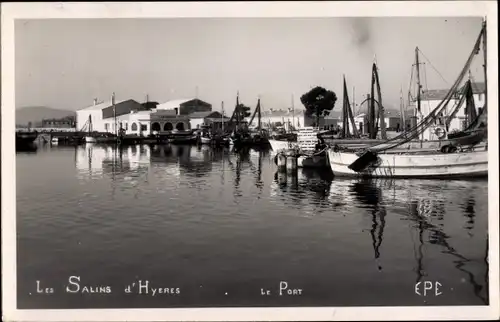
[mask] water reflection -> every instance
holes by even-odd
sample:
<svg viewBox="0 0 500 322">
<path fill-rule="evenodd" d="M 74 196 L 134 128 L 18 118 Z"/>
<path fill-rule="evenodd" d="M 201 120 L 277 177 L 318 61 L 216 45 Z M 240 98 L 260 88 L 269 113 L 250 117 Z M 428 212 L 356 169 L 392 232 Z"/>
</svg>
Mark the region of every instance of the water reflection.
<svg viewBox="0 0 500 322">
<path fill-rule="evenodd" d="M 25 145 L 17 145 L 16 148 L 16 154 L 23 154 L 36 153 L 38 149 L 38 146 L 35 144 L 27 144 Z"/>
<path fill-rule="evenodd" d="M 299 170 L 296 176 L 283 172 L 275 172 L 272 195 L 279 197 L 288 203 L 317 215 L 330 216 L 332 210 L 336 214 L 351 215 L 358 209 L 368 213 L 371 219 L 370 228 L 362 231 L 368 231 L 371 238 L 374 256 L 378 269 L 383 270 L 380 262 L 383 252 L 382 246 L 390 210 L 392 218 L 396 213 L 402 222 L 408 222 L 409 237 L 414 245 L 415 275 L 416 282 L 422 281 L 428 274 L 426 252 L 437 251 L 450 257 L 455 268 L 467 276 L 467 281 L 472 287 L 474 293 L 483 303 L 487 303 L 487 281 L 482 286 L 478 281 L 478 273 L 472 269 L 477 263 L 451 244 L 453 240 L 447 232 L 444 224 L 448 206 L 455 210 L 456 204 L 460 206 L 467 221 L 464 228 L 469 233 L 474 228 L 476 203 L 474 191 L 485 183 L 479 182 L 416 180 L 333 180 L 326 175 L 311 170 L 307 171 Z M 448 214 L 456 213 L 448 209 Z M 487 280 L 487 271 L 484 279 Z"/>
<path fill-rule="evenodd" d="M 401 219 L 411 221 L 413 230 L 409 232 L 414 240 L 413 229 L 417 232 L 418 245 L 415 254 L 416 265 L 415 269 L 416 277 L 416 282 L 420 282 L 428 274 L 425 267 L 425 245 L 440 247 L 440 253 L 452 256 L 455 268 L 465 274 L 469 283 L 472 287 L 474 293 L 483 303 L 487 304 L 487 269 L 485 279 L 485 286 L 479 284 L 475 275 L 466 265 L 474 261 L 465 256 L 450 244 L 450 237 L 445 231 L 442 224 L 446 211 L 444 198 L 431 195 L 424 197 L 424 193 L 410 190 L 416 186 L 410 186 L 406 194 L 394 194 L 395 189 L 399 190 L 398 181 L 362 181 L 353 183 L 352 190 L 359 201 L 372 210 L 372 225 L 371 234 L 376 258 L 380 257 L 380 246 L 382 242 L 385 224 L 386 210 L 384 204 L 388 201 L 403 203 L 402 195 L 406 195 L 407 201 L 407 211 Z M 473 224 L 475 215 L 473 208 L 475 202 L 472 195 L 466 200 L 465 215 Z M 427 180 L 420 185 L 420 191 L 428 192 L 432 186 Z M 383 200 L 385 195 L 388 200 Z"/>
<path fill-rule="evenodd" d="M 110 176 L 114 178 L 118 176 L 123 176 L 143 174 L 147 172 L 150 164 L 150 146 L 135 145 L 118 148 L 110 146 L 89 145 L 79 146 L 76 152 L 76 167 L 78 170 L 80 178 L 91 178 L 105 176 Z"/>
<path fill-rule="evenodd" d="M 382 202 L 382 189 L 378 187 L 370 181 L 362 181 L 360 182 L 354 182 L 351 186 L 350 190 L 355 196 L 360 203 L 367 206 L 371 213 L 372 225 L 370 231 L 375 260 L 379 259 L 381 255 L 380 250 L 383 240 L 383 236 L 386 223 L 385 216 L 386 218 L 387 212 L 385 206 Z M 378 263 L 377 265 L 379 270 L 382 270 L 382 266 Z"/>
<path fill-rule="evenodd" d="M 348 299 L 342 295 L 330 302 L 351 306 L 357 301 L 370 305 L 389 304 L 378 295 L 392 285 L 397 297 L 412 304 L 420 301 L 410 292 L 399 292 L 396 286 L 421 280 L 440 280 L 447 286 L 459 285 L 451 295 L 440 297 L 432 304 L 467 303 L 479 304 L 487 302 L 487 240 L 483 241 L 487 228 L 487 186 L 485 181 L 478 182 L 401 180 L 340 180 L 327 173 L 299 168 L 297 174 L 276 172 L 276 166 L 267 153 L 253 150 L 215 150 L 208 147 L 137 145 L 117 149 L 104 146 L 88 145 L 65 151 L 61 148 L 40 148 L 38 155 L 17 157 L 19 224 L 25 264 L 20 281 L 51 274 L 46 266 L 48 250 L 63 250 L 68 260 L 60 264 L 69 272 L 75 267 L 84 268 L 94 280 L 104 271 L 114 272 L 120 264 L 134 276 L 138 273 L 168 278 L 173 276 L 185 285 L 192 283 L 193 276 L 198 275 L 200 280 L 223 281 L 230 275 L 236 280 L 289 278 L 311 284 L 318 291 L 312 298 L 330 301 L 331 290 L 340 285 L 357 281 L 360 298 Z M 88 263 L 102 263 L 102 269 L 92 271 Z M 138 267 L 136 258 L 151 265 Z M 116 277 L 116 285 L 123 285 L 123 279 Z M 221 262 L 228 270 L 220 273 Z M 59 251 L 50 256 L 60 256 Z"/>
<path fill-rule="evenodd" d="M 462 206 L 464 210 L 464 216 L 466 217 L 466 221 L 463 228 L 467 229 L 469 236 L 473 236 L 472 230 L 474 229 L 475 220 L 475 201 L 473 198 L 469 197 L 470 198 L 467 198 Z"/>
</svg>

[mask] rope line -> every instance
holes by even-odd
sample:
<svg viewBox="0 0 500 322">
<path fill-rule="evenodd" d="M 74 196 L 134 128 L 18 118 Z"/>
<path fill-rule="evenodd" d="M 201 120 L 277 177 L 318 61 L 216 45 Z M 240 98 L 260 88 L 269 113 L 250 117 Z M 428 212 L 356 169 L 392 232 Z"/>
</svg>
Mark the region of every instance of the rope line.
<svg viewBox="0 0 500 322">
<path fill-rule="evenodd" d="M 437 68 L 434 67 L 430 61 L 423 53 L 419 48 L 418 50 L 419 52 L 434 70 L 443 80 L 445 83 L 449 85 L 449 83 L 442 75 L 437 69 Z"/>
</svg>

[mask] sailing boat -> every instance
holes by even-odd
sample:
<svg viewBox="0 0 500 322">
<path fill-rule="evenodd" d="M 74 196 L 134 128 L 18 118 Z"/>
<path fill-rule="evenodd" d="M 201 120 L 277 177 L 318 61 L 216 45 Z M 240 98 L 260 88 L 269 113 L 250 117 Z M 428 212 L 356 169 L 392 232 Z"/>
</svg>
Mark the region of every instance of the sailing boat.
<svg viewBox="0 0 500 322">
<path fill-rule="evenodd" d="M 381 144 L 374 145 L 365 150 L 354 150 L 334 148 L 330 148 L 328 152 L 330 165 L 333 173 L 338 176 L 358 176 L 395 178 L 400 177 L 430 177 L 434 178 L 441 177 L 469 177 L 488 176 L 488 157 L 487 144 L 483 147 L 477 147 L 477 139 L 471 145 L 449 145 L 447 149 L 429 152 L 419 151 L 402 153 L 396 149 L 415 138 L 419 137 L 423 132 L 434 124 L 439 115 L 442 115 L 464 77 L 474 58 L 479 52 L 482 40 L 484 59 L 484 69 L 487 97 L 486 58 L 486 22 L 484 22 L 480 33 L 473 49 L 464 67 L 446 96 L 430 114 L 425 117 L 421 116 L 420 122 L 408 132 Z M 417 108 L 420 108 L 420 85 L 418 83 Z M 481 140 L 488 140 L 484 129 L 481 133 Z M 483 128 L 487 126 L 486 120 L 483 121 Z M 487 100 L 485 99 L 484 111 L 487 107 Z"/>
<path fill-rule="evenodd" d="M 387 141 L 387 135 L 385 127 L 385 113 L 383 105 L 378 72 L 378 67 L 374 61 L 372 66 L 371 81 L 371 93 L 367 97 L 360 105 L 367 103 L 368 107 L 364 122 L 357 128 L 350 116 L 353 114 L 349 104 L 349 99 L 344 83 L 343 127 L 339 137 L 328 140 L 328 143 L 344 147 L 357 148 L 366 148 L 372 145 L 383 143 Z M 440 126 L 436 126 L 430 129 L 430 134 L 428 138 L 416 137 L 411 141 L 400 140 L 405 142 L 398 147 L 402 150 L 436 150 L 456 142 L 446 137 L 446 133 Z M 420 86 L 419 57 L 419 51 L 418 46 L 415 50 L 415 66 L 417 82 Z M 400 106 L 404 132 L 407 122 L 404 113 L 403 106 Z M 451 121 L 455 114 L 452 114 L 447 117 L 447 122 Z M 420 101 L 420 91 L 417 92 L 417 101 Z M 462 101 L 454 107 L 462 107 Z M 401 94 L 401 105 L 403 105 L 402 92 Z M 349 128 L 352 122 L 352 132 Z M 363 138 L 363 133 L 368 136 Z M 413 67 L 412 69 L 412 78 L 413 76 Z M 377 134 L 380 129 L 380 135 Z"/>
<path fill-rule="evenodd" d="M 292 106 L 291 110 L 292 114 L 292 122 L 290 127 L 290 122 L 288 122 L 288 131 L 286 128 L 282 130 L 273 132 L 270 136 L 268 140 L 271 147 L 272 152 L 275 154 L 281 151 L 287 150 L 289 149 L 298 148 L 297 137 L 297 131 L 295 131 L 295 100 L 292 94 Z M 269 122 L 269 128 L 271 125 Z"/>
<path fill-rule="evenodd" d="M 85 137 L 85 143 L 108 143 L 117 142 L 116 125 L 116 117 L 115 98 L 115 94 L 113 91 L 111 99 L 111 103 L 113 107 L 114 119 L 114 127 L 115 133 L 98 133 L 93 131 L 92 119 L 90 114 L 88 120 L 84 126 L 88 126 L 88 133 Z"/>
</svg>

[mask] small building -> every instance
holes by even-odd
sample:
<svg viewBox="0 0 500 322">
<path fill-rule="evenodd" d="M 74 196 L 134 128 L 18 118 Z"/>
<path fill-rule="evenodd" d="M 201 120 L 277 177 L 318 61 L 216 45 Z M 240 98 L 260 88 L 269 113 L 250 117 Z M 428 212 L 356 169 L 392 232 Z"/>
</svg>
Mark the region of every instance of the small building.
<svg viewBox="0 0 500 322">
<path fill-rule="evenodd" d="M 41 123 L 41 127 L 44 128 L 74 128 L 75 126 L 75 118 L 73 117 L 63 117 L 65 118 L 53 119 L 43 119 Z"/>
<path fill-rule="evenodd" d="M 168 133 L 174 130 L 182 131 L 190 129 L 189 117 L 184 115 L 177 115 L 175 110 L 159 110 L 154 109 L 146 111 L 133 111 L 128 114 L 120 116 L 116 118 L 117 128 L 123 130 L 126 135 L 148 136 L 152 134 L 159 134 Z M 116 120 L 112 117 L 107 119 L 104 121 L 111 123 Z M 110 124 L 107 129 L 114 128 Z"/>
<path fill-rule="evenodd" d="M 216 111 L 208 111 L 204 112 L 194 112 L 189 115 L 191 127 L 193 129 L 200 129 L 203 125 L 210 126 L 214 130 L 218 129 L 222 129 L 223 125 L 225 126 L 229 122 L 229 118 L 223 116 L 220 112 Z"/>
<path fill-rule="evenodd" d="M 448 94 L 449 90 L 445 89 L 438 90 L 428 90 L 423 92 L 421 96 L 421 112 L 424 118 L 429 115 L 431 111 L 435 109 Z M 450 123 L 449 130 L 450 132 L 455 131 L 460 131 L 465 129 L 467 125 L 466 105 L 465 100 L 463 104 L 460 108 Z M 485 83 L 481 82 L 472 83 L 473 95 L 476 109 L 479 111 L 484 107 L 485 101 Z M 459 102 L 460 98 L 459 94 L 463 92 L 463 87 L 458 89 L 450 101 L 445 111 L 445 115 L 437 120 L 435 126 L 439 126 L 444 127 L 446 116 L 450 114 L 455 107 Z M 434 126 L 424 131 L 423 136 L 424 140 L 438 140 L 434 132 Z M 416 112 L 415 116 L 419 117 L 420 113 Z M 416 105 L 416 100 L 411 103 Z"/>
<path fill-rule="evenodd" d="M 304 127 L 309 127 L 315 125 L 315 117 L 306 115 L 305 110 L 295 110 L 289 109 L 283 110 L 281 109 L 277 110 L 272 109 L 261 112 L 261 123 L 263 127 L 271 128 L 276 127 L 283 127 L 287 130 L 298 129 Z M 320 122 L 319 126 L 322 127 L 325 125 L 325 118 L 320 116 Z M 249 121 L 250 117 L 245 120 Z M 256 122 L 255 118 L 252 122 Z"/>
<path fill-rule="evenodd" d="M 197 98 L 191 98 L 187 99 L 180 99 L 168 101 L 164 103 L 157 105 L 157 109 L 160 110 L 166 109 L 169 110 L 177 110 L 178 115 L 187 115 L 191 114 L 195 112 L 208 112 L 212 111 L 212 105 Z"/>
<path fill-rule="evenodd" d="M 342 128 L 343 124 L 343 121 L 341 117 L 330 116 L 326 116 L 324 119 L 324 125 L 325 129 L 335 129 L 339 127 Z"/>
</svg>

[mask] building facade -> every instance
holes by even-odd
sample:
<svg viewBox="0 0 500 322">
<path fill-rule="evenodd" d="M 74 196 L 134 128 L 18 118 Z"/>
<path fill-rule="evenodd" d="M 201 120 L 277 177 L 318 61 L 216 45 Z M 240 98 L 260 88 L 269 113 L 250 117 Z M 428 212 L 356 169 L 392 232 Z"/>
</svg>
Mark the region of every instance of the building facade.
<svg viewBox="0 0 500 322">
<path fill-rule="evenodd" d="M 119 117 L 126 115 L 134 111 L 139 111 L 143 110 L 143 106 L 139 103 L 131 99 L 127 100 L 115 101 L 115 108 L 116 114 L 114 111 L 112 101 L 99 102 L 94 98 L 94 104 L 86 108 L 77 111 L 76 118 L 76 130 L 86 132 L 88 131 L 107 132 L 113 133 L 118 129 L 114 127 L 114 122 L 110 122 L 109 119 L 113 119 L 115 114 Z"/>
<path fill-rule="evenodd" d="M 306 115 L 305 110 L 296 110 L 294 111 L 290 109 L 284 110 L 277 110 L 272 109 L 261 112 L 261 125 L 266 128 L 283 127 L 288 131 L 290 130 L 313 126 L 316 121 L 315 117 Z M 325 124 L 325 117 L 320 117 L 319 126 L 324 128 Z M 250 127 L 256 127 L 257 121 L 255 117 Z M 250 122 L 250 117 L 245 120 Z"/>
<path fill-rule="evenodd" d="M 191 114 L 195 112 L 212 112 L 212 105 L 197 98 L 190 98 L 188 99 L 183 99 L 173 100 L 157 105 L 157 109 L 177 110 L 179 115 L 187 115 Z"/>
<path fill-rule="evenodd" d="M 429 90 L 422 93 L 421 98 L 421 113 L 424 118 L 430 114 L 442 101 L 446 96 L 449 90 Z M 445 131 L 445 124 L 446 116 L 448 116 L 460 101 L 458 93 L 462 92 L 461 89 L 453 96 L 445 110 L 445 115 L 437 120 L 432 126 L 425 130 L 422 136 L 424 140 L 437 140 L 439 139 L 436 133 L 436 128 L 441 128 Z M 451 132 L 464 130 L 467 126 L 466 104 L 464 100 L 462 105 L 458 109 L 458 111 L 451 121 L 448 131 Z M 484 107 L 485 101 L 485 84 L 480 82 L 478 83 L 472 83 L 472 87 L 475 106 L 478 112 Z M 416 117 L 420 119 L 420 113 L 416 112 Z M 413 104 L 417 104 L 414 101 Z"/>
<path fill-rule="evenodd" d="M 46 119 L 42 120 L 41 125 L 42 128 L 64 128 L 62 129 L 69 128 L 74 128 L 75 126 L 75 118 L 73 117 L 64 117 L 66 118 L 54 119 Z"/>
<path fill-rule="evenodd" d="M 113 117 L 104 119 L 104 127 L 106 132 L 116 133 L 114 129 L 116 125 L 117 131 L 120 131 L 126 135 L 148 136 L 154 134 L 162 134 L 169 133 L 173 131 L 183 131 L 190 130 L 191 128 L 189 120 L 189 116 L 182 115 L 178 115 L 176 110 L 161 110 L 153 109 L 148 111 L 133 111 L 130 113 L 116 117 L 116 123 Z"/>
<path fill-rule="evenodd" d="M 214 130 L 221 129 L 229 123 L 229 118 L 221 116 L 223 115 L 217 111 L 209 111 L 207 112 L 194 112 L 189 115 L 191 127 L 193 129 L 198 129 L 204 126 L 210 126 Z"/>
<path fill-rule="evenodd" d="M 103 132 L 119 134 L 146 136 L 153 134 L 164 134 L 173 131 L 186 131 L 192 128 L 189 114 L 181 114 L 182 111 L 186 112 L 196 108 L 205 109 L 210 109 L 210 111 L 198 112 L 194 112 L 190 114 L 200 113 L 204 113 L 203 122 L 208 122 L 217 123 L 218 118 L 222 116 L 217 112 L 211 112 L 211 105 L 198 99 L 190 99 L 188 100 L 175 100 L 156 105 L 156 108 L 146 108 L 141 104 L 133 100 L 116 101 L 114 107 L 111 101 L 103 102 L 98 103 L 95 99 L 93 105 L 84 109 L 77 111 L 77 130 L 82 131 Z"/>
</svg>

